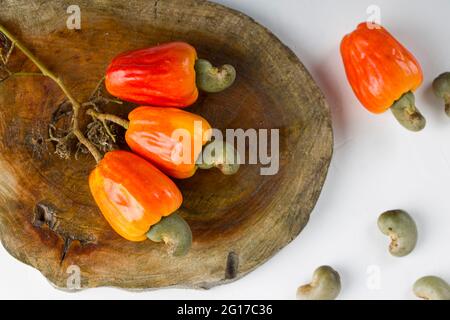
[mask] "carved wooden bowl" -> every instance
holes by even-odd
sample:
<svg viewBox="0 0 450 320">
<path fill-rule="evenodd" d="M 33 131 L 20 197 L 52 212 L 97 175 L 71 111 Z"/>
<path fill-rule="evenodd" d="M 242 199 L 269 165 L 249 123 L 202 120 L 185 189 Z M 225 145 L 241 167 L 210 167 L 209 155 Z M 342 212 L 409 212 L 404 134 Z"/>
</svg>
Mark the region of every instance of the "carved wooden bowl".
<svg viewBox="0 0 450 320">
<path fill-rule="evenodd" d="M 81 269 L 81 287 L 112 286 L 126 288 L 153 288 L 173 286 L 197 288 L 207 288 L 240 278 L 263 263 L 296 237 L 305 225 L 321 191 L 332 154 L 332 131 L 329 110 L 322 94 L 297 57 L 270 32 L 245 15 L 219 5 L 199 0 L 138 0 L 118 1 L 108 0 L 76 0 L 81 10 L 81 30 L 68 30 L 66 8 L 74 1 L 20 0 L 2 0 L 0 21 L 37 55 L 51 70 L 60 75 L 81 101 L 86 100 L 100 78 L 109 62 L 119 52 L 174 40 L 188 41 L 198 49 L 199 55 L 219 64 L 230 63 L 236 66 L 238 77 L 234 86 L 220 94 L 202 95 L 196 105 L 188 110 L 202 114 L 215 128 L 280 129 L 280 168 L 276 175 L 260 176 L 261 165 L 244 165 L 236 176 L 225 176 L 216 170 L 198 172 L 193 178 L 177 182 L 185 197 L 184 206 L 192 212 L 184 216 L 192 228 L 194 239 L 193 248 L 187 256 L 178 259 L 168 256 L 163 245 L 147 241 L 136 243 L 123 240 L 108 225 L 95 205 L 89 191 L 86 177 L 96 164 L 90 156 L 82 155 L 77 159 L 63 160 L 54 155 L 54 145 L 48 140 L 48 123 L 56 109 L 66 98 L 50 79 L 33 77 L 9 79 L 0 84 L 0 237 L 5 248 L 16 258 L 38 269 L 55 285 L 62 288 L 66 287 L 69 266 L 76 265 Z M 16 50 L 11 60 L 15 69 L 36 71 L 35 66 Z M 133 106 L 118 106 L 107 110 L 124 116 Z"/>
</svg>

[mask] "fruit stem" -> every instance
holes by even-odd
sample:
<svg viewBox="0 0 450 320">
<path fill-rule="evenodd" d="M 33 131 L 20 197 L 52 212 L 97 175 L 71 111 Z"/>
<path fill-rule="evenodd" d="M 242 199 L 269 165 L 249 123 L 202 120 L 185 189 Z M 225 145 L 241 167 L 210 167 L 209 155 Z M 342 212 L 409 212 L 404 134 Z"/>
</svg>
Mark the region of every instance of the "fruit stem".
<svg viewBox="0 0 450 320">
<path fill-rule="evenodd" d="M 97 119 L 102 122 L 109 121 L 121 126 L 125 129 L 128 129 L 129 125 L 129 121 L 115 115 L 96 112 L 94 109 L 91 109 L 87 110 L 86 114 L 91 116 L 92 117 Z"/>
</svg>

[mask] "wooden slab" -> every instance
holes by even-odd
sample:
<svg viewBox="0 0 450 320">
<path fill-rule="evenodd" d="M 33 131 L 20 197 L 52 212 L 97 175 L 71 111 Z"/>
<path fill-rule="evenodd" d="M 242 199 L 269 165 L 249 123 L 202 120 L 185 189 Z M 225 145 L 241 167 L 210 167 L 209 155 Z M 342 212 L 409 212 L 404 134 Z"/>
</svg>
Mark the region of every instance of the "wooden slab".
<svg viewBox="0 0 450 320">
<path fill-rule="evenodd" d="M 238 80 L 232 88 L 220 94 L 202 96 L 196 106 L 190 109 L 201 114 L 216 128 L 280 128 L 280 170 L 276 176 L 260 176 L 260 165 L 244 165 L 236 176 L 226 177 L 215 171 L 199 171 L 193 178 L 178 183 L 185 197 L 184 206 L 192 212 L 185 216 L 192 228 L 194 237 L 193 249 L 185 258 L 169 258 L 162 246 L 148 241 L 136 243 L 126 241 L 113 232 L 99 212 L 89 192 L 87 178 L 95 163 L 89 156 L 83 155 L 77 160 L 61 160 L 54 153 L 54 146 L 47 140 L 49 119 L 65 97 L 50 79 L 38 78 L 9 79 L 0 85 L 0 238 L 5 248 L 17 259 L 34 267 L 58 287 L 66 288 L 68 266 L 75 265 L 81 269 L 81 287 L 113 286 L 124 288 L 153 288 L 174 286 L 196 288 L 207 288 L 240 278 L 266 261 L 297 236 L 305 225 L 320 193 L 331 158 L 333 141 L 329 110 L 322 94 L 297 57 L 265 28 L 243 14 L 216 4 L 198 0 L 138 0 L 118 1 L 108 0 L 76 0 L 81 9 L 81 31 L 66 29 L 67 8 L 74 1 L 20 0 L 2 0 L 0 22 L 7 27 L 68 84 L 79 100 L 87 99 L 112 57 L 122 51 L 174 40 L 186 41 L 198 48 L 199 55 L 218 63 L 233 63 L 238 70 Z M 16 51 L 13 58 L 14 66 L 23 70 L 35 70 L 34 66 Z M 131 106 L 108 110 L 125 116 Z M 67 253 L 62 260 L 65 243 Z"/>
</svg>

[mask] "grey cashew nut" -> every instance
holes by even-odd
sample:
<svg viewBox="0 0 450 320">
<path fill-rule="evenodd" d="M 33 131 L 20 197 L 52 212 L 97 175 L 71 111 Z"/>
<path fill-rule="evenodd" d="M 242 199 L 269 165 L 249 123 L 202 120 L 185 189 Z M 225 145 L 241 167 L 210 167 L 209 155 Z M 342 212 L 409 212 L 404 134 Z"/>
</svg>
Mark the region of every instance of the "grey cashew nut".
<svg viewBox="0 0 450 320">
<path fill-rule="evenodd" d="M 340 292 L 341 288 L 341 283 L 339 273 L 329 266 L 321 266 L 314 271 L 313 276 L 311 283 L 299 287 L 297 291 L 297 299 L 304 300 L 332 300 L 336 299 Z"/>
<path fill-rule="evenodd" d="M 445 110 L 446 114 L 450 117 L 450 72 L 445 72 L 436 78 L 433 82 L 433 90 L 436 96 L 444 100 L 445 106 Z"/>
<path fill-rule="evenodd" d="M 211 93 L 217 93 L 222 91 L 226 89 L 231 86 L 234 82 L 236 78 L 236 70 L 232 65 L 226 64 L 220 67 L 215 67 L 208 61 L 204 59 L 198 59 L 195 64 L 196 76 L 196 83 L 198 88 L 206 92 Z"/>
<path fill-rule="evenodd" d="M 240 165 L 240 157 L 238 152 L 230 143 L 224 142 L 220 140 L 214 140 L 206 145 L 203 150 L 201 159 L 198 159 L 197 164 L 198 168 L 203 169 L 209 169 L 215 167 L 219 169 L 224 175 L 232 175 L 237 173 L 239 169 Z"/>
<path fill-rule="evenodd" d="M 413 287 L 413 291 L 416 296 L 423 299 L 430 300 L 450 300 L 450 285 L 444 280 L 438 277 L 434 276 L 426 276 L 421 278 L 416 281 Z"/>
<path fill-rule="evenodd" d="M 176 213 L 174 213 L 166 217 L 163 217 L 159 223 L 151 227 L 147 235 L 149 239 L 155 242 L 164 242 L 168 247 L 169 254 L 177 257 L 186 255 L 190 250 L 192 243 L 192 233 L 190 228 L 186 221 L 181 216 Z M 180 212 L 181 208 L 177 211 Z"/>
<path fill-rule="evenodd" d="M 415 95 L 411 92 L 407 92 L 398 100 L 394 102 L 390 109 L 397 120 L 402 126 L 409 130 L 414 132 L 421 131 L 426 125 L 426 120 L 417 108 L 415 104 Z"/>
<path fill-rule="evenodd" d="M 378 219 L 378 226 L 381 232 L 391 238 L 391 242 L 389 247 L 389 251 L 393 256 L 400 257 L 408 255 L 416 246 L 418 235 L 416 224 L 409 214 L 402 210 L 393 210 L 382 213 Z"/>
</svg>

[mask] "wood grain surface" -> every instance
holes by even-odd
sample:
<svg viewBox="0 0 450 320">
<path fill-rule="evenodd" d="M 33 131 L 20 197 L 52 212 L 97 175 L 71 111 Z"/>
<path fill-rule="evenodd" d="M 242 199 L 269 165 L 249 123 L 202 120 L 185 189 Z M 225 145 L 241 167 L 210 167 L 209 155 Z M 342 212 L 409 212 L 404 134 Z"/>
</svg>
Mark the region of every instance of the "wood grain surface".
<svg viewBox="0 0 450 320">
<path fill-rule="evenodd" d="M 119 237 L 108 225 L 95 205 L 89 191 L 86 177 L 96 164 L 90 156 L 82 155 L 77 159 L 63 160 L 54 155 L 54 145 L 48 140 L 48 124 L 55 111 L 66 97 L 50 79 L 32 77 L 10 79 L 0 84 L 0 238 L 7 251 L 21 261 L 35 267 L 57 287 L 66 289 L 69 265 L 80 267 L 82 288 L 108 286 L 135 289 L 170 287 L 207 288 L 238 279 L 266 261 L 298 235 L 307 222 L 321 191 L 332 155 L 333 138 L 329 110 L 322 94 L 298 58 L 265 28 L 243 14 L 213 3 L 197 0 L 132 0 L 124 1 L 102 0 L 76 0 L 81 9 L 81 30 L 68 30 L 66 9 L 74 1 L 22 0 L 0 0 L 0 22 L 18 37 L 53 71 L 59 75 L 81 101 L 87 99 L 112 58 L 120 52 L 174 40 L 187 41 L 197 48 L 200 56 L 218 63 L 230 63 L 236 66 L 238 77 L 234 86 L 220 94 L 202 95 L 197 104 L 188 110 L 201 114 L 216 128 L 280 129 L 280 171 L 274 176 L 260 176 L 260 165 L 244 165 L 236 176 L 223 176 L 216 170 L 198 172 L 192 179 L 177 182 L 185 198 L 184 206 L 190 213 L 184 216 L 192 228 L 194 239 L 192 251 L 182 259 L 169 257 L 162 245 L 147 241 L 139 243 L 129 242 Z M 15 51 L 11 62 L 15 69 L 33 71 L 37 69 L 20 52 Z M 133 105 L 111 107 L 108 111 L 125 116 Z"/>
</svg>

